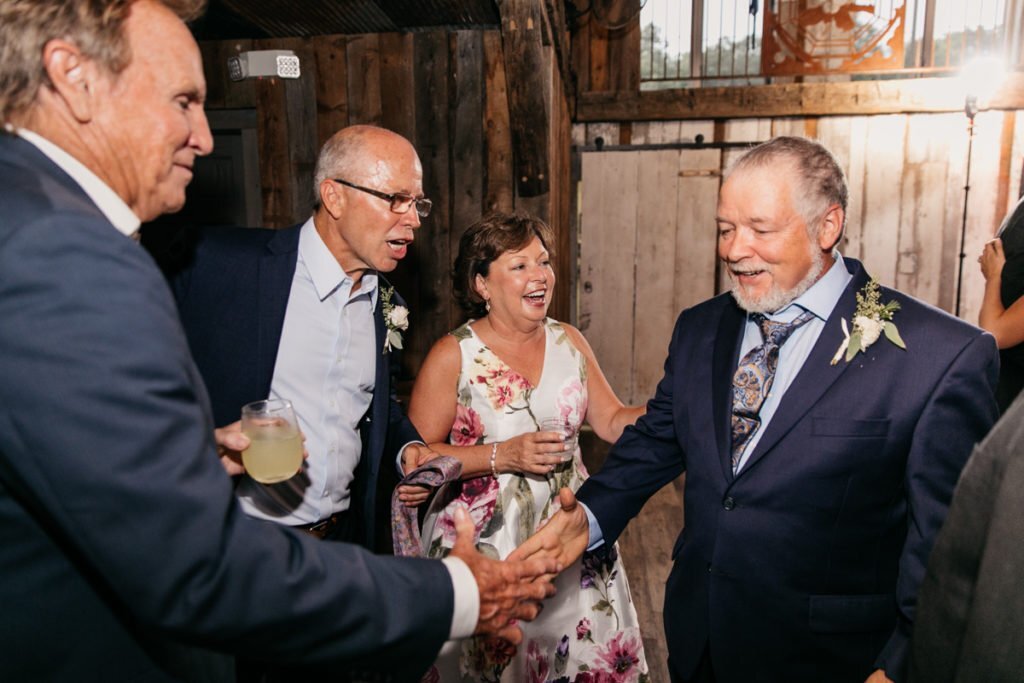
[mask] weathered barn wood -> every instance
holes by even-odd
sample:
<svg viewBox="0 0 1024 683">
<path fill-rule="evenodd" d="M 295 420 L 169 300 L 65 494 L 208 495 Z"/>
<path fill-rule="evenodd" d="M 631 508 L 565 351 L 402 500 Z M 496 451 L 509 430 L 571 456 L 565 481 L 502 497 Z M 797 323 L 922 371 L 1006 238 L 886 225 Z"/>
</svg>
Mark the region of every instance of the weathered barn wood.
<svg viewBox="0 0 1024 683">
<path fill-rule="evenodd" d="M 416 311 L 423 338 L 419 352 L 410 344 L 412 367 L 419 367 L 424 352 L 439 338 L 450 330 L 449 321 L 453 315 L 448 274 L 453 258 L 450 248 L 453 225 L 450 188 L 451 154 L 449 139 L 452 124 L 449 119 L 451 99 L 448 74 L 450 69 L 448 35 L 439 31 L 414 36 L 414 60 L 418 70 L 415 86 L 416 112 L 416 145 L 423 165 L 424 177 L 424 191 L 435 203 L 430 217 L 418 238 L 419 243 L 411 252 L 412 259 L 402 273 L 394 273 L 400 278 L 411 278 L 415 274 L 416 291 L 410 291 L 409 285 L 401 288 L 415 297 L 411 303 L 411 310 Z"/>
<path fill-rule="evenodd" d="M 741 87 L 696 88 L 685 90 L 628 92 L 580 91 L 577 106 L 577 122 L 664 120 L 718 118 L 745 118 L 754 112 L 767 117 L 962 111 L 965 97 L 946 79 L 931 78 L 833 83 L 802 83 Z M 1009 75 L 1005 86 L 991 99 L 990 108 L 1019 108 L 1024 102 L 1024 74 Z"/>
<path fill-rule="evenodd" d="M 414 38 L 412 34 L 404 33 L 386 33 L 380 35 L 380 90 L 381 110 L 380 125 L 403 135 L 415 144 L 416 138 L 416 109 L 414 102 L 415 67 L 414 62 Z"/>
<path fill-rule="evenodd" d="M 518 195 L 524 197 L 533 197 L 546 194 L 550 186 L 550 174 L 548 164 L 548 137 L 536 133 L 548 130 L 550 105 L 542 90 L 537 87 L 537 76 L 546 70 L 542 41 L 544 21 L 540 4 L 534 0 L 504 0 L 501 5 L 503 51 L 514 154 L 514 166 Z"/>
<path fill-rule="evenodd" d="M 351 37 L 346 41 L 346 57 L 348 66 L 354 77 L 348 79 L 348 97 L 349 123 L 356 123 L 380 125 L 382 113 L 379 43 L 380 39 L 379 34 L 365 34 Z"/>
<path fill-rule="evenodd" d="M 266 78 L 257 80 L 255 84 L 257 110 L 267 114 L 258 117 L 258 129 L 261 181 L 264 197 L 263 216 L 265 224 L 270 227 L 283 227 L 294 224 L 299 216 L 309 215 L 313 200 L 312 181 L 317 152 L 316 95 L 314 78 L 286 79 Z M 271 42 L 275 49 L 289 49 L 295 51 L 304 64 L 314 64 L 313 53 L 304 39 L 281 39 Z M 263 41 L 256 41 L 253 49 L 272 49 Z"/>
<path fill-rule="evenodd" d="M 511 138 L 507 98 L 507 88 L 500 35 L 494 32 L 485 32 L 483 39 L 486 87 L 484 97 L 484 136 L 486 161 L 484 206 L 486 211 L 512 211 L 514 188 Z"/>
<path fill-rule="evenodd" d="M 638 185 L 640 162 L 639 154 L 620 154 L 612 152 L 595 152 L 584 155 L 582 165 L 582 215 L 579 229 L 581 246 L 579 327 L 591 344 L 607 378 L 620 397 L 627 401 L 632 379 L 634 334 L 636 312 L 634 251 L 638 226 L 636 221 L 637 197 L 631 190 Z"/>
<path fill-rule="evenodd" d="M 349 119 L 348 94 L 348 66 L 347 39 L 342 36 L 325 36 L 312 39 L 316 72 L 317 110 L 317 132 L 318 148 L 338 130 L 346 125 Z"/>
</svg>

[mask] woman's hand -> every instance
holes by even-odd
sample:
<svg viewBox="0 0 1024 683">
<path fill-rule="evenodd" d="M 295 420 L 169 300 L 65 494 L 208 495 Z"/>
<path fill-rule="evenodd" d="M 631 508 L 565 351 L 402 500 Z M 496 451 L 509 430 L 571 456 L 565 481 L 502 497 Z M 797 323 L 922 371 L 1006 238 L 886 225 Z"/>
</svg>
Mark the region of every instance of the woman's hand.
<svg viewBox="0 0 1024 683">
<path fill-rule="evenodd" d="M 407 475 L 424 464 L 440 456 L 440 455 L 423 444 L 409 444 L 402 453 L 401 462 L 403 473 Z M 417 507 L 428 500 L 432 491 L 429 487 L 419 486 L 402 485 L 397 488 L 400 502 L 407 507 Z"/>
<path fill-rule="evenodd" d="M 1006 260 L 1001 239 L 995 238 L 987 243 L 984 247 L 982 253 L 979 257 L 979 261 L 983 275 L 986 280 L 990 280 L 994 277 L 1000 277 Z"/>
<path fill-rule="evenodd" d="M 541 431 L 539 432 L 528 432 L 500 443 L 497 450 L 495 461 L 495 467 L 498 472 L 516 472 L 546 475 L 561 463 L 568 447 L 562 434 L 554 431 Z"/>
</svg>

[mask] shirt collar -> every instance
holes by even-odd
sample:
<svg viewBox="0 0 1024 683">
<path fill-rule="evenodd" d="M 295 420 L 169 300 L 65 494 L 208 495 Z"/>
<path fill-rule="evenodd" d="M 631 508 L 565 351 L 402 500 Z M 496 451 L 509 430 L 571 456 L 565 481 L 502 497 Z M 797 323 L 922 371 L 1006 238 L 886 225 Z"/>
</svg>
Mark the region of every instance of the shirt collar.
<svg viewBox="0 0 1024 683">
<path fill-rule="evenodd" d="M 347 294 L 351 291 L 353 280 L 342 268 L 317 231 L 311 216 L 300 229 L 299 244 L 299 256 L 305 264 L 319 300 L 323 301 L 340 289 Z M 378 290 L 378 275 L 374 270 L 363 273 L 358 294 L 369 294 L 372 305 L 376 306 Z"/>
<path fill-rule="evenodd" d="M 33 131 L 23 128 L 16 131 L 18 135 L 35 146 L 45 155 L 73 179 L 117 230 L 127 236 L 134 236 L 140 228 L 140 220 L 118 194 L 105 183 L 85 165 L 61 148 Z"/>
<path fill-rule="evenodd" d="M 773 319 L 788 321 L 798 316 L 802 310 L 810 311 L 818 318 L 826 321 L 852 278 L 839 251 L 833 251 L 835 261 L 824 275 L 805 292 L 785 307 L 769 317 Z"/>
</svg>

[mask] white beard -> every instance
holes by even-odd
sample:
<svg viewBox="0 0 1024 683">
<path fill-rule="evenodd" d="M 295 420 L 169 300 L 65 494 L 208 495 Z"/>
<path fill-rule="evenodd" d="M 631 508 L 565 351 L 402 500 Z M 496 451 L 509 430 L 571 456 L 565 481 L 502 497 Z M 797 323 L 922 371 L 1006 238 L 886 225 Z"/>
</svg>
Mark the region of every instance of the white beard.
<svg viewBox="0 0 1024 683">
<path fill-rule="evenodd" d="M 783 308 L 807 291 L 820 277 L 824 271 L 826 263 L 823 252 L 811 241 L 810 249 L 811 265 L 807 273 L 799 283 L 789 290 L 783 290 L 773 283 L 768 292 L 759 297 L 751 297 L 744 293 L 738 283 L 734 282 L 731 293 L 739 306 L 747 312 L 758 313 L 772 313 Z"/>
</svg>

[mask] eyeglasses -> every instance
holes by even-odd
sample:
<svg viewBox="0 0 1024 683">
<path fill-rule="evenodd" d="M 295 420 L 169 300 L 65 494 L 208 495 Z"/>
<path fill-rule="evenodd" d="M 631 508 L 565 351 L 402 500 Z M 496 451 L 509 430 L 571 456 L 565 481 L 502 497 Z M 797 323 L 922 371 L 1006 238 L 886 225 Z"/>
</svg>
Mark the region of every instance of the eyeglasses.
<svg viewBox="0 0 1024 683">
<path fill-rule="evenodd" d="M 374 189 L 361 186 L 342 179 L 335 178 L 334 181 L 344 185 L 390 202 L 390 211 L 399 214 L 405 214 L 415 205 L 417 214 L 423 218 L 428 216 L 432 207 L 432 201 L 423 197 L 418 198 L 405 193 L 385 193 Z"/>
</svg>

